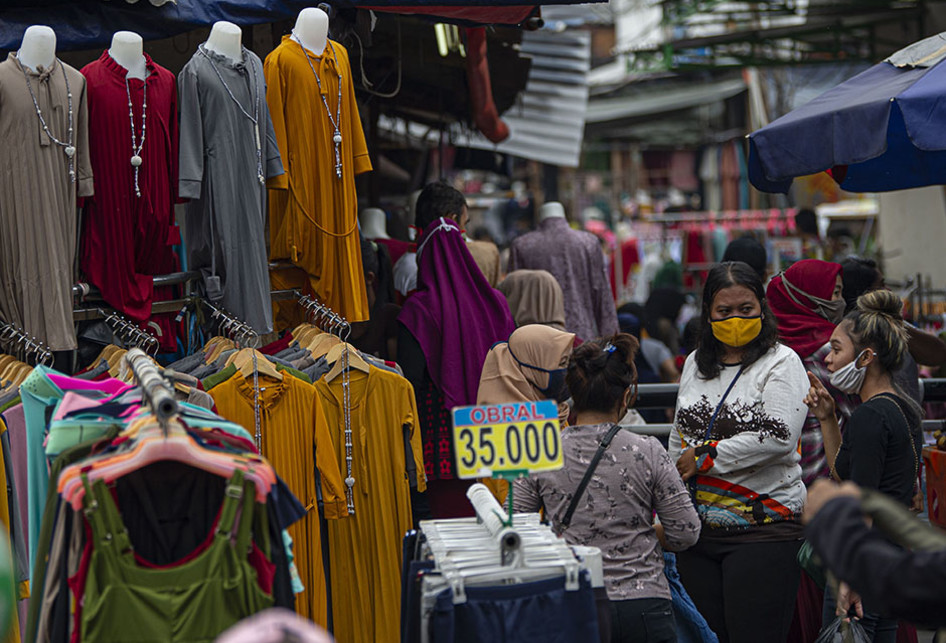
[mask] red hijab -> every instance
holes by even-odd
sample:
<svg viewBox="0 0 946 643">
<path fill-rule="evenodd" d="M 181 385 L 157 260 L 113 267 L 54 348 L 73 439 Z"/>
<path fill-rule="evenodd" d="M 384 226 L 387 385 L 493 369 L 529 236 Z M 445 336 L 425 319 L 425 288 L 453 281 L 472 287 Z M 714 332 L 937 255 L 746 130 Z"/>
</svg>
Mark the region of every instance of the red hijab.
<svg viewBox="0 0 946 643">
<path fill-rule="evenodd" d="M 781 274 L 773 278 L 767 286 L 767 297 L 769 306 L 776 318 L 780 340 L 794 350 L 803 359 L 809 356 L 827 343 L 836 325 L 815 312 L 814 302 L 806 301 L 804 294 L 799 295 L 797 290 L 822 299 L 830 300 L 836 285 L 836 278 L 841 272 L 840 264 L 811 259 L 795 262 L 783 274 L 794 288 L 795 299 L 788 292 Z"/>
</svg>

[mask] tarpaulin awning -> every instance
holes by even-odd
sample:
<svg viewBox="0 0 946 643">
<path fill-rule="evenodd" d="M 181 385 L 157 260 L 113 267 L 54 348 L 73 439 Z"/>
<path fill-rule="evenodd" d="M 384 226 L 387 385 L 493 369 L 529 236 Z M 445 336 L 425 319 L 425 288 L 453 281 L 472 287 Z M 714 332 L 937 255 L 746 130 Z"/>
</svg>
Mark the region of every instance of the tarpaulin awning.
<svg viewBox="0 0 946 643">
<path fill-rule="evenodd" d="M 303 8 L 313 6 L 313 0 L 178 0 L 155 7 L 151 2 L 128 3 L 117 0 L 41 0 L 37 2 L 15 0 L 3 2 L 0 9 L 0 50 L 16 50 L 26 28 L 35 24 L 49 25 L 57 33 L 57 45 L 60 50 L 81 50 L 106 46 L 116 30 L 129 30 L 138 33 L 146 40 L 166 38 L 224 20 L 244 26 L 295 18 Z M 380 11 L 408 13 L 439 17 L 445 20 L 485 24 L 517 24 L 527 17 L 535 5 L 535 0 L 438 0 L 434 3 L 417 0 L 343 0 L 330 3 L 337 8 L 370 8 Z M 569 0 L 551 1 L 569 5 Z"/>
</svg>

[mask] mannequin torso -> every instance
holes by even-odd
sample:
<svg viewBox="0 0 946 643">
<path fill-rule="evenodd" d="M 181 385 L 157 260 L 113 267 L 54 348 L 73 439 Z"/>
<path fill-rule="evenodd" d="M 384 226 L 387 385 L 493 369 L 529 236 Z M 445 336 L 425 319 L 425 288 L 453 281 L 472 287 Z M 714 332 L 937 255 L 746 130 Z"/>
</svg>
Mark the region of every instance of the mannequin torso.
<svg viewBox="0 0 946 643">
<path fill-rule="evenodd" d="M 22 65 L 36 72 L 40 66 L 47 70 L 54 64 L 56 53 L 56 34 L 50 27 L 42 25 L 35 25 L 29 27 L 24 34 L 21 46 L 17 53 L 17 58 Z"/>
<path fill-rule="evenodd" d="M 297 19 L 292 34 L 293 39 L 314 54 L 321 55 L 327 44 L 329 19 L 327 14 L 319 8 L 309 7 L 301 11 Z"/>
<path fill-rule="evenodd" d="M 390 238 L 386 231 L 386 216 L 383 210 L 376 208 L 367 208 L 361 212 L 360 222 L 364 236 L 369 239 L 388 239 Z"/>
<path fill-rule="evenodd" d="M 566 218 L 564 207 L 560 202 L 549 202 L 542 205 L 539 215 L 540 222 L 549 219 L 562 218 Z"/>
<path fill-rule="evenodd" d="M 127 31 L 119 31 L 114 34 L 109 51 L 110 57 L 127 70 L 127 79 L 144 79 L 148 73 L 146 65 L 146 60 L 143 54 L 143 41 L 141 36 L 133 32 Z"/>
<path fill-rule="evenodd" d="M 213 26 L 210 34 L 205 44 L 207 49 L 230 59 L 235 62 L 239 62 L 243 60 L 242 42 L 242 31 L 238 26 L 230 22 L 224 21 L 217 21 Z"/>
</svg>

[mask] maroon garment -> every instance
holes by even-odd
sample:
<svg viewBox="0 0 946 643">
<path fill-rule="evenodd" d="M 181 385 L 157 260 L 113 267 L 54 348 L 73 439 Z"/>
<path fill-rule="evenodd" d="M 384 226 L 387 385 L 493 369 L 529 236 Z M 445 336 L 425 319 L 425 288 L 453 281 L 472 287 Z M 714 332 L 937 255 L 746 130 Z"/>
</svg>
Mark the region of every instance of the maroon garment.
<svg viewBox="0 0 946 643">
<path fill-rule="evenodd" d="M 86 200 L 81 235 L 80 266 L 87 280 L 100 290 L 105 301 L 121 313 L 137 321 L 149 320 L 154 292 L 152 276 L 176 271 L 179 265 L 172 246 L 181 242 L 174 219 L 178 166 L 177 88 L 174 74 L 157 65 L 145 54 L 149 74 L 146 80 L 129 79 L 136 143 L 141 144 L 143 85 L 147 82 L 146 136 L 141 155 L 143 162 L 139 169 L 140 198 L 135 195 L 130 122 L 124 69 L 104 51 L 98 60 L 87 65 L 81 71 L 87 80 L 90 156 L 94 175 L 98 177 L 94 196 Z M 155 320 L 161 328 L 163 342 L 173 346 L 174 329 L 169 319 Z M 174 297 L 173 291 L 164 295 Z"/>
</svg>

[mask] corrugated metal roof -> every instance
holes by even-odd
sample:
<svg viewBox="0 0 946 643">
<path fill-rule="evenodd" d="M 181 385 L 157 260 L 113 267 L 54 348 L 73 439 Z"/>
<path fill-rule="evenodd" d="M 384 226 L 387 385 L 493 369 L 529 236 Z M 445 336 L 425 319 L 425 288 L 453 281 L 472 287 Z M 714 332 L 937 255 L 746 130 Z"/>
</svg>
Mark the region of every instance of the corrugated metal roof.
<svg viewBox="0 0 946 643">
<path fill-rule="evenodd" d="M 561 32 L 540 30 L 524 33 L 521 48 L 523 54 L 532 56 L 532 66 L 526 87 L 514 106 L 501 116 L 510 129 L 510 137 L 497 146 L 478 134 L 466 136 L 466 140 L 455 140 L 456 144 L 474 148 L 492 150 L 563 167 L 578 167 L 588 101 L 588 74 L 591 58 L 591 36 L 589 32 L 568 30 Z"/>
</svg>

